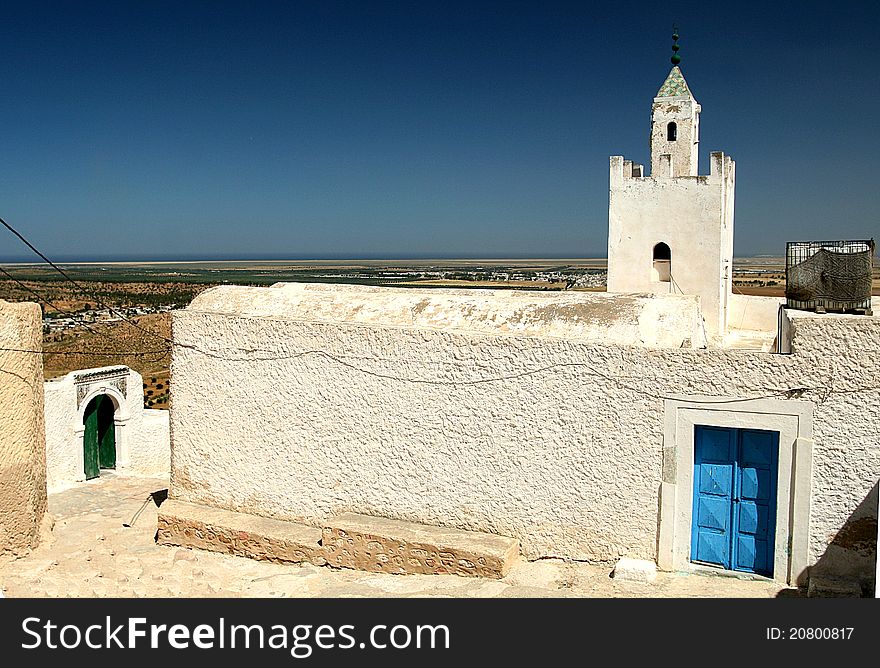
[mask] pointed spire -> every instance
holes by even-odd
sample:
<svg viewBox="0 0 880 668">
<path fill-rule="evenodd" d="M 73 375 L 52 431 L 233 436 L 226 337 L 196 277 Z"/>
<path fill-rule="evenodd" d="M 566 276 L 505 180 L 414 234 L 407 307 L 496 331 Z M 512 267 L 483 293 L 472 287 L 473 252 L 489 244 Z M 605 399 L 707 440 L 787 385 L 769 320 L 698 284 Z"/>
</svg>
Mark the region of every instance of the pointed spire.
<svg viewBox="0 0 880 668">
<path fill-rule="evenodd" d="M 655 97 L 659 98 L 670 97 L 687 97 L 694 98 L 687 84 L 679 67 L 673 66 L 664 82 Z"/>
<path fill-rule="evenodd" d="M 671 57 L 671 61 L 672 65 L 677 66 L 681 63 L 681 58 L 678 52 L 680 48 L 678 44 L 679 36 L 677 27 L 674 23 L 673 28 L 673 36 L 672 34 L 673 43 L 672 48 L 673 54 Z"/>
</svg>

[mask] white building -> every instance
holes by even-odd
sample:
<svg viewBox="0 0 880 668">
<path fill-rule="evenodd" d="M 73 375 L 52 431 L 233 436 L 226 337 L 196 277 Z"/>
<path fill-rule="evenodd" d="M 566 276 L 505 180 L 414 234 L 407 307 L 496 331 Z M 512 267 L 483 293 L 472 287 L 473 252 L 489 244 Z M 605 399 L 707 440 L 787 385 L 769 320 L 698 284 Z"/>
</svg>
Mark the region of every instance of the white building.
<svg viewBox="0 0 880 668">
<path fill-rule="evenodd" d="M 124 365 L 81 370 L 44 382 L 46 437 L 47 486 L 50 492 L 58 491 L 75 483 L 98 477 L 102 471 L 112 470 L 128 474 L 154 475 L 167 473 L 170 466 L 169 415 L 165 410 L 145 410 L 143 403 L 143 379 L 137 372 Z"/>
<path fill-rule="evenodd" d="M 880 440 L 880 317 L 779 311 L 779 300 L 730 295 L 734 173 L 731 159 L 713 153 L 710 176 L 696 175 L 699 108 L 675 66 L 654 103 L 651 176 L 621 158 L 612 158 L 608 293 L 406 289 L 312 284 L 212 288 L 173 315 L 172 500 L 195 513 L 160 526 L 160 538 L 199 531 L 200 546 L 210 546 L 211 536 L 244 534 L 241 554 L 260 553 L 246 531 L 249 515 L 325 528 L 333 536 L 332 517 L 347 512 L 516 538 L 525 558 L 558 557 L 612 563 L 621 557 L 654 561 L 662 569 L 688 572 L 706 567 L 748 572 L 822 591 L 823 583 L 839 577 L 853 594 L 874 588 Z M 724 335 L 734 327 L 776 346 L 732 347 Z M 322 550 L 317 538 L 304 554 Z M 203 532 L 207 517 L 221 518 Z M 219 527 L 230 510 L 233 524 Z"/>
<path fill-rule="evenodd" d="M 733 160 L 719 152 L 712 153 L 709 176 L 698 174 L 699 121 L 701 109 L 690 90 L 678 65 L 673 67 L 653 102 L 650 150 L 651 156 L 651 174 L 646 176 L 643 166 L 616 155 L 610 158 L 608 268 L 607 291 L 619 293 L 687 294 L 699 296 L 708 336 L 720 340 L 727 332 L 732 279 L 735 167 Z"/>
</svg>

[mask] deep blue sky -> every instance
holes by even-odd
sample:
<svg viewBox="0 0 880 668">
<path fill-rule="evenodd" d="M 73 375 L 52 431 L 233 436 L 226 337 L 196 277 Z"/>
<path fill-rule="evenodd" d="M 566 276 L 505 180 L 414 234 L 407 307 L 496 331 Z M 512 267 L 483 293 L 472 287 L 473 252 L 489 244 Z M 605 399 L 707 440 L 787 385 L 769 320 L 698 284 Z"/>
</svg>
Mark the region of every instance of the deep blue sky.
<svg viewBox="0 0 880 668">
<path fill-rule="evenodd" d="M 51 256 L 61 259 L 205 257 L 585 257 L 606 254 L 608 155 L 619 154 L 646 162 L 651 100 L 669 70 L 670 24 L 679 22 L 684 73 L 701 107 L 701 172 L 707 170 L 708 152 L 722 149 L 737 160 L 736 255 L 783 252 L 786 239 L 880 237 L 878 181 L 880 77 L 880 10 L 877 3 L 590 3 L 362 2 L 126 2 L 5 5 L 0 28 L 0 148 L 0 214 Z M 30 257 L 1 229 L 0 257 Z"/>
</svg>

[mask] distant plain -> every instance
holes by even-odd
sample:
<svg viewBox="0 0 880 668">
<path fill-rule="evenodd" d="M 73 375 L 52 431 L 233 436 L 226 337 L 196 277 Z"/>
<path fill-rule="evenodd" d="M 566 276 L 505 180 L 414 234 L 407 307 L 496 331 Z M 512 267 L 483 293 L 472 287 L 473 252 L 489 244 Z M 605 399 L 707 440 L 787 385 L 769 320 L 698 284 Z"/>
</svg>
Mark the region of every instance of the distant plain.
<svg viewBox="0 0 880 668">
<path fill-rule="evenodd" d="M 167 408 L 169 403 L 170 336 L 170 310 L 185 307 L 200 291 L 222 284 L 269 285 L 279 282 L 313 282 L 425 288 L 462 287 L 489 289 L 604 291 L 607 260 L 603 258 L 546 259 L 519 259 L 310 260 L 135 262 L 85 262 L 60 264 L 63 271 L 79 285 L 72 284 L 49 265 L 38 263 L 12 263 L 0 265 L 12 278 L 0 277 L 0 300 L 40 302 L 44 313 L 44 374 L 48 379 L 78 369 L 118 364 L 130 366 L 145 377 L 145 405 L 151 408 Z M 762 257 L 734 258 L 734 291 L 742 294 L 782 297 L 785 289 L 784 257 Z M 875 261 L 873 295 L 880 295 L 880 262 Z M 130 322 L 118 318 L 120 309 Z"/>
</svg>

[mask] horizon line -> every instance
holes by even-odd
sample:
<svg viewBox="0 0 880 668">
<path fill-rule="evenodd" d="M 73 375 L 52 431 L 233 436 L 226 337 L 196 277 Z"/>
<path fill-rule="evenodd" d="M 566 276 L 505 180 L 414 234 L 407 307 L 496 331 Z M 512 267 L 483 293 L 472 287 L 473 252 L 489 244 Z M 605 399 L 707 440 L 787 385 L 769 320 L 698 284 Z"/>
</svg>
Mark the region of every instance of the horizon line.
<svg viewBox="0 0 880 668">
<path fill-rule="evenodd" d="M 103 264 L 186 264 L 256 262 L 260 263 L 351 262 L 395 262 L 490 261 L 494 262 L 507 261 L 572 261 L 576 262 L 602 260 L 607 261 L 607 252 L 603 254 L 594 254 L 577 257 L 548 255 L 540 256 L 514 255 L 481 256 L 473 255 L 434 255 L 380 256 L 268 257 L 245 257 L 233 258 L 226 256 L 174 256 L 145 258 L 141 256 L 134 257 L 118 256 L 55 257 L 51 260 L 58 264 L 98 265 Z M 9 265 L 47 265 L 41 259 L 26 259 L 22 256 L 0 256 L 0 264 Z M 785 254 L 758 253 L 737 256 L 733 259 L 784 258 Z"/>
</svg>

